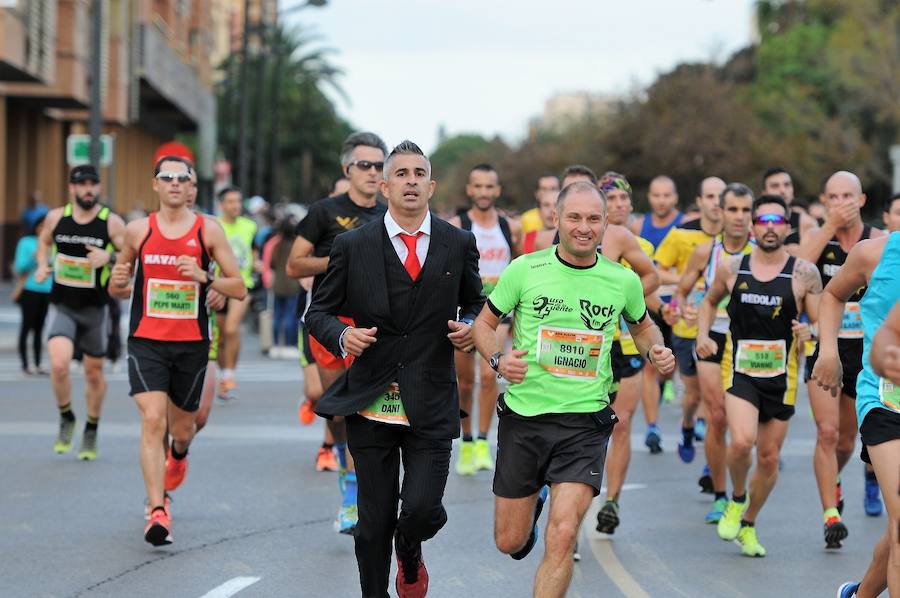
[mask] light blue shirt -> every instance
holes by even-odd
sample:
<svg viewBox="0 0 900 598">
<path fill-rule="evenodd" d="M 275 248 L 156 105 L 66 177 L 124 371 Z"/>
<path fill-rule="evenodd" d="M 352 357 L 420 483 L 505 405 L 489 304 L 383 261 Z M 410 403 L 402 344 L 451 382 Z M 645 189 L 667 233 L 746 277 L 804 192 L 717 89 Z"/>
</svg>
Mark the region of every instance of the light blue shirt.
<svg viewBox="0 0 900 598">
<path fill-rule="evenodd" d="M 38 245 L 38 237 L 34 235 L 29 235 L 21 238 L 18 243 L 15 251 L 14 270 L 17 275 L 28 274 L 26 281 L 23 288 L 29 291 L 47 294 L 51 292 L 53 281 L 52 275 L 47 278 L 43 283 L 38 283 L 34 277 L 38 265 L 36 260 Z"/>
</svg>

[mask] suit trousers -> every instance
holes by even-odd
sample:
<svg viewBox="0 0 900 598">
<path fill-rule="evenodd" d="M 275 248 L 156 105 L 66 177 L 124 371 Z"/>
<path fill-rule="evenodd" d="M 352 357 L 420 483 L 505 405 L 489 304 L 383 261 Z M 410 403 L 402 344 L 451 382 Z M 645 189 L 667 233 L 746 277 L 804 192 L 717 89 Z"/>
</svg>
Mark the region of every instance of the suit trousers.
<svg viewBox="0 0 900 598">
<path fill-rule="evenodd" d="M 347 416 L 348 447 L 354 459 L 358 484 L 358 499 L 359 519 L 355 534 L 355 549 L 363 598 L 387 598 L 394 531 L 399 531 L 409 545 L 416 545 L 433 537 L 448 521 L 442 500 L 448 476 L 452 440 L 423 438 L 406 426 L 375 422 L 358 415 Z M 401 458 L 404 469 L 402 489 L 399 480 Z M 398 517 L 398 499 L 402 501 Z"/>
</svg>

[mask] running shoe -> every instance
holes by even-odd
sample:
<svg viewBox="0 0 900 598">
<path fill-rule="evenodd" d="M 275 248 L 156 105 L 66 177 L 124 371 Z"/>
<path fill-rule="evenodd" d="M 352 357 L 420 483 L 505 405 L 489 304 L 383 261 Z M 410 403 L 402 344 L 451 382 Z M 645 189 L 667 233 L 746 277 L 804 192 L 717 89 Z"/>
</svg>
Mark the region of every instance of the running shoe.
<svg viewBox="0 0 900 598">
<path fill-rule="evenodd" d="M 731 541 L 737 538 L 741 528 L 741 518 L 748 502 L 738 503 L 733 500 L 729 500 L 722 515 L 717 524 L 717 532 L 720 538 L 727 541 Z"/>
<path fill-rule="evenodd" d="M 54 447 L 54 452 L 58 454 L 64 454 L 70 452 L 72 448 L 72 442 L 76 423 L 76 419 L 68 420 L 64 418 L 60 418 L 60 422 L 58 434 Z"/>
<path fill-rule="evenodd" d="M 318 451 L 316 462 L 316 471 L 321 472 L 327 471 L 334 472 L 339 471 L 339 468 L 336 457 L 333 450 L 325 447 L 320 447 Z"/>
<path fill-rule="evenodd" d="M 766 557 L 766 550 L 758 541 L 755 527 L 751 526 L 742 526 L 737 536 L 737 541 L 741 547 L 741 551 L 744 556 L 753 557 Z"/>
<path fill-rule="evenodd" d="M 711 524 L 717 523 L 722 519 L 729 501 L 724 497 L 715 500 L 712 504 L 710 511 L 706 514 L 705 519 L 706 523 Z"/>
<path fill-rule="evenodd" d="M 310 425 L 315 421 L 316 417 L 313 404 L 309 399 L 305 399 L 300 405 L 298 409 L 298 418 L 301 424 L 305 426 Z"/>
<path fill-rule="evenodd" d="M 475 469 L 479 471 L 484 470 L 490 471 L 494 469 L 494 464 L 490 449 L 490 445 L 486 439 L 479 439 L 475 441 L 474 452 L 474 463 Z"/>
<path fill-rule="evenodd" d="M 395 586 L 398 598 L 426 598 L 429 582 L 429 577 L 422 557 L 421 544 L 413 548 L 408 546 L 399 533 L 395 531 L 394 539 L 396 559 L 398 568 Z"/>
<path fill-rule="evenodd" d="M 358 505 L 354 503 L 352 504 L 343 505 L 339 511 L 337 521 L 337 531 L 341 534 L 350 535 L 354 535 L 358 520 Z"/>
<path fill-rule="evenodd" d="M 842 494 L 842 483 L 840 477 L 839 477 L 836 484 L 836 506 L 840 515 L 842 515 L 844 507 L 844 500 Z"/>
<path fill-rule="evenodd" d="M 145 541 L 155 546 L 161 546 L 171 544 L 173 541 L 170 530 L 171 528 L 170 518 L 166 510 L 158 508 L 151 513 L 149 522 L 145 529 L 144 535 Z"/>
<path fill-rule="evenodd" d="M 703 442 L 705 438 L 706 430 L 706 423 L 704 418 L 698 418 L 695 423 L 694 432 L 694 440 L 698 442 Z"/>
<path fill-rule="evenodd" d="M 824 534 L 827 549 L 836 549 L 842 547 L 841 541 L 847 537 L 849 532 L 845 524 L 841 521 L 840 517 L 829 517 L 824 526 Z"/>
<path fill-rule="evenodd" d="M 460 451 L 456 466 L 456 474 L 466 476 L 474 475 L 477 471 L 475 460 L 475 443 L 471 441 L 464 441 L 460 443 Z"/>
<path fill-rule="evenodd" d="M 619 506 L 617 502 L 613 500 L 607 500 L 603 506 L 598 512 L 597 517 L 597 523 L 596 530 L 601 533 L 609 534 L 613 534 L 620 522 L 619 515 Z"/>
<path fill-rule="evenodd" d="M 87 429 L 84 431 L 80 448 L 78 455 L 78 459 L 86 461 L 94 461 L 97 457 L 97 428 L 93 429 Z"/>
<path fill-rule="evenodd" d="M 171 446 L 167 452 L 166 466 L 165 471 L 165 491 L 174 491 L 181 485 L 185 477 L 188 466 L 188 455 L 181 459 L 175 459 L 172 455 Z"/>
<path fill-rule="evenodd" d="M 698 484 L 701 489 L 701 493 L 708 494 L 714 494 L 713 480 L 712 481 L 708 464 L 705 464 L 701 476 L 698 480 Z"/>
<path fill-rule="evenodd" d="M 219 386 L 216 398 L 217 403 L 221 405 L 227 404 L 229 402 L 237 399 L 236 389 L 237 385 L 235 380 L 231 378 L 222 378 L 219 382 Z"/>
<path fill-rule="evenodd" d="M 171 514 L 171 508 L 172 500 L 169 494 L 166 491 L 164 494 L 164 506 L 167 514 Z M 144 510 L 144 519 L 149 521 L 151 517 L 151 510 L 149 502 L 149 499 L 145 499 Z"/>
<path fill-rule="evenodd" d="M 661 393 L 661 401 L 665 403 L 670 403 L 674 400 L 675 396 L 675 391 L 674 384 L 672 380 L 666 380 L 664 383 L 662 392 Z"/>
<path fill-rule="evenodd" d="M 692 445 L 689 446 L 685 445 L 683 441 L 680 441 L 678 445 L 677 450 L 679 457 L 684 463 L 691 463 L 694 459 L 696 451 L 695 447 Z"/>
<path fill-rule="evenodd" d="M 544 485 L 539 492 L 535 507 L 535 511 L 532 530 L 530 535 L 525 545 L 517 552 L 510 555 L 514 560 L 522 560 L 530 553 L 536 544 L 538 537 L 539 530 L 538 525 L 539 519 L 545 503 L 549 496 L 549 486 Z"/>
<path fill-rule="evenodd" d="M 846 582 L 840 586 L 837 593 L 836 598 L 852 598 L 856 596 L 860 583 L 856 582 Z"/>
<path fill-rule="evenodd" d="M 645 440 L 645 444 L 649 449 L 651 454 L 658 454 L 662 452 L 661 437 L 659 429 L 655 423 L 648 426 Z"/>
<path fill-rule="evenodd" d="M 883 505 L 880 493 L 880 489 L 876 478 L 867 475 L 865 479 L 865 491 L 864 506 L 865 512 L 868 516 L 875 517 L 882 515 L 883 511 Z"/>
<path fill-rule="evenodd" d="M 582 557 L 581 556 L 579 549 L 579 544 L 577 540 L 576 541 L 573 553 L 573 561 L 576 562 L 580 562 Z"/>
</svg>

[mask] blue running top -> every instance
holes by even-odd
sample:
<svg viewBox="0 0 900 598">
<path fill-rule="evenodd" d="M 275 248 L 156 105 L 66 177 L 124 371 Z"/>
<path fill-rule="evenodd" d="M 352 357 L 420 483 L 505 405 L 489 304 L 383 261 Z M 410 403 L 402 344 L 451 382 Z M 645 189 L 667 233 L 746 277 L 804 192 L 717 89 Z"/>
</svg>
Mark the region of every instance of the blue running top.
<svg viewBox="0 0 900 598">
<path fill-rule="evenodd" d="M 860 301 L 860 311 L 864 333 L 862 368 L 857 381 L 857 391 L 856 408 L 858 423 L 861 426 L 867 414 L 875 408 L 888 408 L 891 404 L 900 413 L 900 386 L 895 389 L 890 382 L 883 380 L 873 372 L 869 359 L 872 341 L 891 309 L 900 299 L 900 276 L 896 276 L 900 269 L 900 232 L 890 233 L 883 250 L 882 256 L 872 274 L 865 294 Z"/>
<path fill-rule="evenodd" d="M 657 249 L 662 241 L 671 229 L 677 226 L 681 223 L 683 216 L 682 212 L 678 212 L 675 219 L 668 225 L 661 227 L 657 227 L 652 224 L 652 215 L 648 212 L 644 217 L 642 224 L 641 231 L 639 236 L 644 238 L 652 244 Z"/>
</svg>

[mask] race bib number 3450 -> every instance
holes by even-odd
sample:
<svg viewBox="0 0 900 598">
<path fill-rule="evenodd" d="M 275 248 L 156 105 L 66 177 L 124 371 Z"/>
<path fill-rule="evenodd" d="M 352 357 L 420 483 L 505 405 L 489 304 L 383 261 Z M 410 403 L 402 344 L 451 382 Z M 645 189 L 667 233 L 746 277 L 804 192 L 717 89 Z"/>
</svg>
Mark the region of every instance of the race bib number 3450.
<svg viewBox="0 0 900 598">
<path fill-rule="evenodd" d="M 537 363 L 545 370 L 558 377 L 590 378 L 597 378 L 600 368 L 600 361 L 604 340 L 604 335 L 598 332 L 542 326 L 538 330 L 537 349 Z"/>
</svg>

